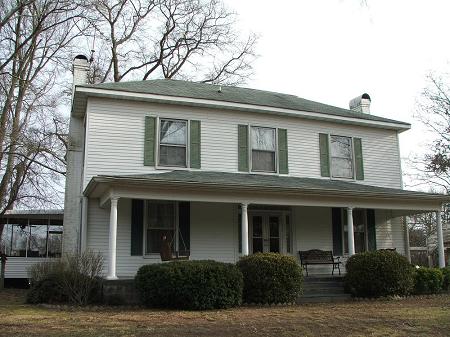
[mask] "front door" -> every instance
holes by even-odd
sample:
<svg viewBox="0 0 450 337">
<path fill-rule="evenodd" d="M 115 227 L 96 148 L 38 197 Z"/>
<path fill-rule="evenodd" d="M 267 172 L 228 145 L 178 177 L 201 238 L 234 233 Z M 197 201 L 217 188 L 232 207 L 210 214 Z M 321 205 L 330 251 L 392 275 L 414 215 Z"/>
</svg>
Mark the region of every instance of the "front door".
<svg viewBox="0 0 450 337">
<path fill-rule="evenodd" d="M 267 214 L 257 213 L 250 216 L 250 236 L 251 248 L 250 246 L 251 253 L 264 252 L 275 252 L 279 253 L 281 250 L 281 246 L 280 242 L 281 236 L 281 216 L 276 214 Z"/>
</svg>

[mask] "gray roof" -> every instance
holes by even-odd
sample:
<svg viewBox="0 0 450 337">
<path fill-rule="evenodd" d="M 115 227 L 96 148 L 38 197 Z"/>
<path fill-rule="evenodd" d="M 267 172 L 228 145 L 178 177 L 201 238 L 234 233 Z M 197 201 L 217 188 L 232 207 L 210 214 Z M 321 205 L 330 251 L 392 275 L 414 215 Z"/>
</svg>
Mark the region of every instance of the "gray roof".
<svg viewBox="0 0 450 337">
<path fill-rule="evenodd" d="M 240 87 L 226 86 L 221 86 L 220 93 L 217 85 L 177 80 L 163 79 L 157 80 L 135 81 L 126 82 L 106 83 L 91 85 L 83 85 L 82 87 L 121 91 L 137 93 L 192 98 L 245 104 L 310 112 L 345 117 L 382 122 L 401 124 L 409 128 L 410 124 L 390 119 L 362 113 L 317 102 L 305 99 L 292 95 Z"/>
<path fill-rule="evenodd" d="M 86 188 L 87 195 L 92 185 L 96 182 L 109 181 L 142 184 L 154 182 L 159 183 L 182 184 L 196 184 L 212 186 L 221 186 L 241 188 L 261 188 L 285 190 L 292 190 L 300 193 L 304 192 L 309 193 L 315 192 L 340 194 L 345 195 L 363 195 L 387 197 L 391 197 L 396 196 L 410 198 L 443 199 L 442 201 L 450 201 L 450 196 L 446 195 L 404 190 L 402 189 L 380 187 L 338 180 L 311 178 L 306 178 L 272 175 L 216 172 L 208 171 L 194 171 L 177 170 L 168 172 L 155 174 L 135 175 L 107 176 L 98 176 L 93 178 Z"/>
<path fill-rule="evenodd" d="M 0 218 L 4 219 L 8 218 L 13 219 L 25 218 L 36 219 L 63 219 L 64 209 L 15 209 L 13 210 L 9 210 L 4 213 Z"/>
</svg>

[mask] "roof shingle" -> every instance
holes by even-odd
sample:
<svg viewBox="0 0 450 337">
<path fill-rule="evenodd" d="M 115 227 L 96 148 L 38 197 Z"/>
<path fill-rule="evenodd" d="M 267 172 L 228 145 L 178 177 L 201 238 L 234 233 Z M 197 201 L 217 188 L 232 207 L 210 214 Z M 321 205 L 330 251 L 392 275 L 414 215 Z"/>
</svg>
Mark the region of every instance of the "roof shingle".
<svg viewBox="0 0 450 337">
<path fill-rule="evenodd" d="M 217 85 L 177 80 L 163 79 L 157 80 L 135 81 L 126 82 L 108 83 L 89 85 L 83 85 L 83 87 L 130 92 L 136 93 L 160 95 L 176 97 L 182 97 L 245 104 L 310 112 L 345 117 L 382 122 L 401 124 L 408 127 L 410 124 L 404 122 L 362 113 L 317 102 L 305 99 L 292 95 L 240 87 L 226 86 L 221 86 L 221 91 Z"/>
</svg>

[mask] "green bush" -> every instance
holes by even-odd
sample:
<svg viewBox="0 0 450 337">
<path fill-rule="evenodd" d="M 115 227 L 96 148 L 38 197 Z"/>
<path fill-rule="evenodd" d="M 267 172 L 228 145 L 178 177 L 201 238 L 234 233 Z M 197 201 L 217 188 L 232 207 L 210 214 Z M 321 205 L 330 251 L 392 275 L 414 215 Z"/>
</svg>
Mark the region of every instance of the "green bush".
<svg viewBox="0 0 450 337">
<path fill-rule="evenodd" d="M 389 251 L 375 251 L 356 254 L 349 258 L 346 264 L 346 272 L 345 281 L 346 289 L 351 292 L 354 296 L 361 297 L 376 297 L 396 295 L 402 296 L 407 295 L 413 290 L 414 284 L 414 268 L 411 266 L 406 258 L 395 252 Z"/>
<path fill-rule="evenodd" d="M 437 293 L 442 290 L 444 279 L 443 273 L 440 269 L 436 268 L 429 268 L 421 267 L 415 270 L 415 281 L 414 292 L 417 294 L 432 294 Z"/>
<path fill-rule="evenodd" d="M 450 290 L 450 267 L 446 267 L 441 269 L 443 274 L 443 284 L 442 286 L 443 290 L 448 291 Z"/>
<path fill-rule="evenodd" d="M 28 303 L 51 303 L 66 302 L 77 305 L 83 305 L 100 302 L 101 298 L 101 294 L 102 280 L 100 276 L 103 266 L 102 256 L 96 253 L 87 251 L 80 254 L 66 254 L 60 259 L 39 263 L 32 266 L 28 271 L 31 286 L 27 296 Z"/>
<path fill-rule="evenodd" d="M 141 295 L 141 299 L 145 305 L 151 307 L 184 309 L 197 310 L 225 308 L 241 305 L 243 282 L 242 274 L 234 264 L 224 263 L 213 261 L 173 261 L 168 263 L 145 265 L 139 269 L 135 278 L 137 288 Z"/>
<path fill-rule="evenodd" d="M 258 253 L 250 256 L 243 257 L 237 264 L 241 271 L 244 277 L 244 283 L 243 300 L 247 303 L 256 303 L 260 304 L 269 303 L 287 303 L 295 301 L 301 293 L 303 277 L 301 268 L 297 262 L 293 257 L 275 253 Z"/>
</svg>

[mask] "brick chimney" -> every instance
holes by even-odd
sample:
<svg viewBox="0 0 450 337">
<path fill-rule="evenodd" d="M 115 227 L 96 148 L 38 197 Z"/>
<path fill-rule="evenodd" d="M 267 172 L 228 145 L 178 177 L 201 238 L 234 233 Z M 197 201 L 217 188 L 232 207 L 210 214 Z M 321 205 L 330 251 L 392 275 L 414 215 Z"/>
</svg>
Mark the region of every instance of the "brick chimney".
<svg viewBox="0 0 450 337">
<path fill-rule="evenodd" d="M 351 100 L 350 99 L 349 106 L 350 110 L 361 113 L 370 114 L 370 108 L 371 100 L 370 96 L 366 93 L 363 94 L 355 98 Z"/>
<path fill-rule="evenodd" d="M 76 85 L 80 85 L 87 84 L 88 82 L 88 78 L 89 64 L 88 59 L 86 56 L 82 55 L 78 55 L 74 58 L 73 63 L 73 89 L 74 89 Z"/>
</svg>

